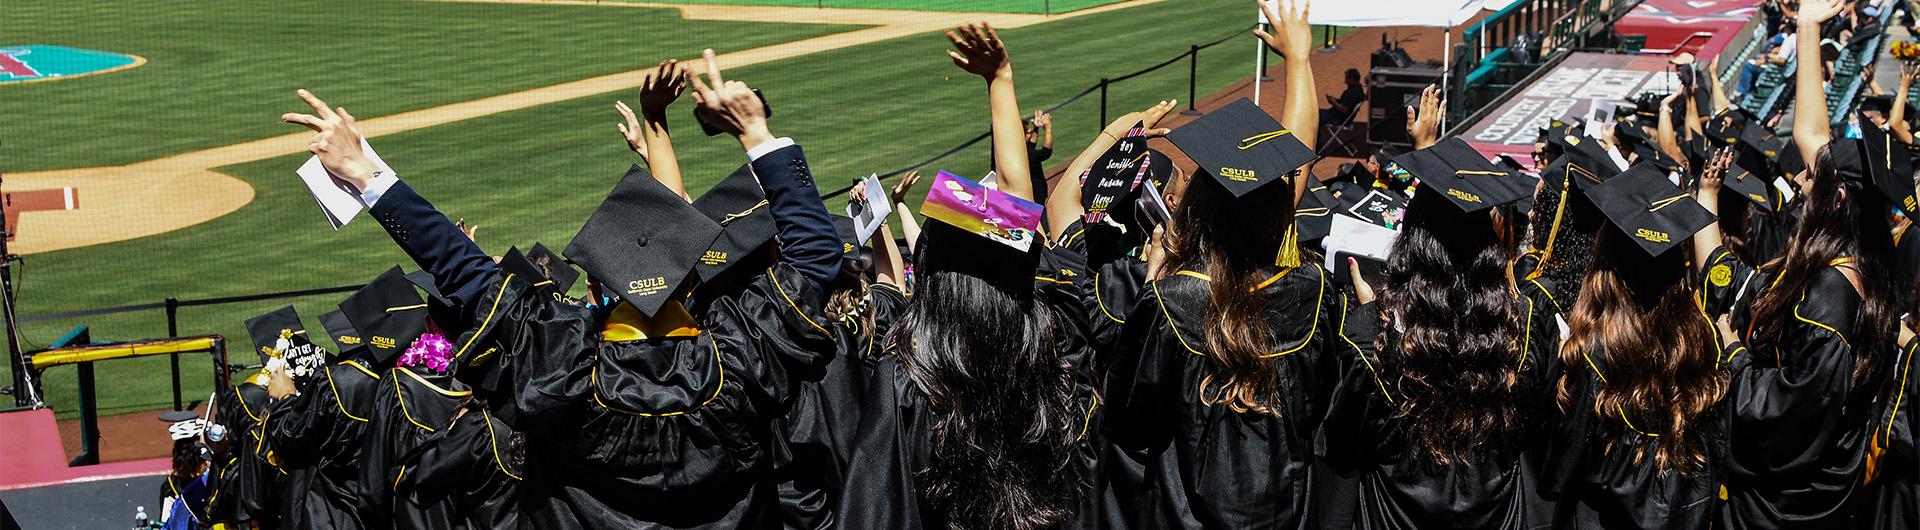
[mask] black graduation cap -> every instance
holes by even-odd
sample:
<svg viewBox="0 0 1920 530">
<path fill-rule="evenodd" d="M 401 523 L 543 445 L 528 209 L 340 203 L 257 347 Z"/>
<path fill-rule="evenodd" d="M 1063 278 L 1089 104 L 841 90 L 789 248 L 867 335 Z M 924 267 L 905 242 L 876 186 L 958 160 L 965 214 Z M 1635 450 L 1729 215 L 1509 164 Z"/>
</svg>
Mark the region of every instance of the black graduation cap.
<svg viewBox="0 0 1920 530">
<path fill-rule="evenodd" d="M 1516 173 L 1525 172 L 1531 168 L 1521 163 L 1512 154 L 1501 154 L 1496 156 L 1492 162 L 1501 167 Z"/>
<path fill-rule="evenodd" d="M 1787 138 L 1778 151 L 1775 160 L 1775 164 L 1781 175 L 1790 176 L 1795 175 L 1805 170 L 1807 166 L 1797 147 L 1797 142 L 1791 138 Z"/>
<path fill-rule="evenodd" d="M 1633 151 L 1638 157 L 1636 163 L 1642 163 L 1651 164 L 1667 172 L 1678 171 L 1682 169 L 1681 164 L 1655 145 L 1649 143 L 1637 146 Z"/>
<path fill-rule="evenodd" d="M 157 417 L 160 421 L 171 424 L 198 419 L 198 414 L 190 410 L 182 410 L 180 411 L 170 411 L 162 413 Z"/>
<path fill-rule="evenodd" d="M 320 318 L 324 328 L 330 337 L 337 345 L 339 357 L 347 358 L 356 357 L 367 351 L 366 342 L 342 311 L 336 310 L 323 314 Z"/>
<path fill-rule="evenodd" d="M 1141 136 L 1130 135 L 1120 139 L 1100 156 L 1088 171 L 1087 177 L 1082 184 L 1082 204 L 1087 214 L 1104 214 L 1118 206 L 1122 198 L 1132 192 L 1134 183 L 1150 154 L 1146 147 L 1146 138 Z"/>
<path fill-rule="evenodd" d="M 1740 114 L 1729 112 L 1724 112 L 1706 121 L 1704 128 L 1705 137 L 1714 145 L 1719 146 L 1732 145 L 1738 141 L 1747 128 L 1747 123 Z"/>
<path fill-rule="evenodd" d="M 1434 193 L 1446 198 L 1448 202 L 1467 213 L 1480 211 L 1514 201 L 1531 194 L 1534 184 L 1533 180 L 1489 163 L 1462 139 L 1449 138 L 1433 146 L 1397 158 L 1396 162 L 1419 179 L 1423 185 L 1418 193 Z"/>
<path fill-rule="evenodd" d="M 543 271 L 516 247 L 511 247 L 501 258 L 498 264 L 502 270 L 535 285 L 536 288 L 555 288 L 555 283 L 547 278 Z"/>
<path fill-rule="evenodd" d="M 546 277 L 555 281 L 555 289 L 561 292 L 568 292 L 579 278 L 580 272 L 572 267 L 566 260 L 537 241 L 526 255 L 527 259 L 544 272 Z"/>
<path fill-rule="evenodd" d="M 1646 134 L 1645 129 L 1636 123 L 1628 122 L 1615 123 L 1614 130 L 1615 138 L 1621 141 L 1621 143 L 1631 148 L 1653 143 L 1650 137 Z"/>
<path fill-rule="evenodd" d="M 697 271 L 702 279 L 712 280 L 729 267 L 740 262 L 775 237 L 777 230 L 763 190 L 749 165 L 743 165 L 692 203 L 692 207 L 724 229 L 699 257 Z"/>
<path fill-rule="evenodd" d="M 427 304 L 397 266 L 383 273 L 339 304 L 339 310 L 364 341 L 370 359 L 377 365 L 386 365 L 426 331 L 428 318 Z"/>
<path fill-rule="evenodd" d="M 830 214 L 837 234 L 842 242 L 842 257 L 852 257 L 857 256 L 863 244 L 859 241 L 858 236 L 856 221 L 850 217 L 834 214 Z"/>
<path fill-rule="evenodd" d="M 1690 195 L 1670 182 L 1662 171 L 1645 165 L 1635 167 L 1587 191 L 1587 196 L 1612 224 L 1650 255 L 1657 256 L 1671 249 L 1703 228 L 1715 222 L 1714 216 L 1692 199 Z"/>
<path fill-rule="evenodd" d="M 1608 154 L 1604 152 L 1598 141 L 1582 137 L 1568 136 L 1561 139 L 1568 149 L 1550 165 L 1541 175 L 1551 193 L 1558 194 L 1564 182 L 1573 182 L 1575 191 L 1585 191 L 1589 186 L 1603 182 L 1620 172 L 1618 167 Z"/>
<path fill-rule="evenodd" d="M 1892 205 L 1906 212 L 1920 211 L 1920 202 L 1916 201 L 1912 162 L 1909 153 L 1904 144 L 1887 132 L 1862 118 L 1861 122 L 1862 136 L 1860 142 L 1864 150 L 1862 163 L 1865 167 L 1866 182 L 1885 196 Z"/>
<path fill-rule="evenodd" d="M 1772 176 L 1776 169 L 1774 160 L 1781 156 L 1785 144 L 1782 140 L 1772 137 L 1764 126 L 1750 122 L 1740 135 L 1737 144 L 1736 165 L 1755 175 Z"/>
<path fill-rule="evenodd" d="M 673 297 L 723 230 L 721 225 L 707 217 L 635 164 L 623 177 L 566 248 L 564 254 L 605 287 L 649 317 Z"/>
<path fill-rule="evenodd" d="M 1356 162 L 1343 164 L 1339 166 L 1339 170 L 1330 182 L 1349 182 L 1364 186 L 1371 186 L 1372 182 L 1375 178 L 1375 175 L 1368 171 L 1364 165 Z"/>
<path fill-rule="evenodd" d="M 426 294 L 428 299 L 443 306 L 451 306 L 451 301 L 440 292 L 433 277 L 429 272 L 422 270 L 405 273 L 404 278 Z"/>
<path fill-rule="evenodd" d="M 1730 194 L 1737 195 L 1750 202 L 1763 211 L 1770 212 L 1775 208 L 1770 199 L 1771 191 L 1768 180 L 1756 173 L 1750 171 L 1736 163 L 1723 178 L 1721 196 Z"/>
<path fill-rule="evenodd" d="M 1861 99 L 1859 106 L 1859 110 L 1864 111 L 1878 111 L 1884 113 L 1890 113 L 1893 105 L 1893 100 L 1892 96 L 1866 96 Z M 1868 122 L 1863 121 L 1863 126 Z"/>
<path fill-rule="evenodd" d="M 245 323 L 257 352 L 261 355 L 263 360 L 269 357 L 281 357 L 292 347 L 309 341 L 305 336 L 306 330 L 293 306 L 289 305 L 250 319 Z"/>
<path fill-rule="evenodd" d="M 1332 216 L 1341 203 L 1326 184 L 1315 183 L 1310 185 L 1295 213 L 1295 223 L 1298 241 L 1304 242 L 1322 239 L 1329 235 L 1331 231 Z"/>
<path fill-rule="evenodd" d="M 1242 197 L 1266 185 L 1279 181 L 1315 158 L 1314 152 L 1294 135 L 1248 99 L 1242 98 L 1172 131 L 1168 138 L 1191 158 L 1208 175 L 1234 197 Z"/>
</svg>

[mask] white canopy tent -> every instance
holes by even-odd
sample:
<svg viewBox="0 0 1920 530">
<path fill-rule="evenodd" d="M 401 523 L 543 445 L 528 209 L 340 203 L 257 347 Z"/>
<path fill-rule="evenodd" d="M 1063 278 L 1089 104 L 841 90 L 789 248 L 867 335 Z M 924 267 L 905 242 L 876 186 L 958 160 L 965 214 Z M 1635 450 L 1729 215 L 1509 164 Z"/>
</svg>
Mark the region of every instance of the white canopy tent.
<svg viewBox="0 0 1920 530">
<path fill-rule="evenodd" d="M 1505 7 L 1517 0 L 1320 0 L 1309 3 L 1308 22 L 1315 25 L 1357 27 L 1379 27 L 1402 26 L 1445 28 L 1445 46 L 1443 54 L 1443 85 L 1450 83 L 1452 46 L 1450 30 L 1474 16 L 1484 8 L 1497 9 Z M 1256 62 L 1256 78 L 1264 73 L 1264 48 L 1257 48 L 1260 57 Z M 1254 99 L 1257 105 L 1260 100 L 1260 85 L 1256 80 Z M 1277 6 L 1284 2 L 1301 2 L 1309 0 L 1267 0 Z M 1258 17 L 1261 24 L 1269 24 L 1263 13 Z"/>
</svg>

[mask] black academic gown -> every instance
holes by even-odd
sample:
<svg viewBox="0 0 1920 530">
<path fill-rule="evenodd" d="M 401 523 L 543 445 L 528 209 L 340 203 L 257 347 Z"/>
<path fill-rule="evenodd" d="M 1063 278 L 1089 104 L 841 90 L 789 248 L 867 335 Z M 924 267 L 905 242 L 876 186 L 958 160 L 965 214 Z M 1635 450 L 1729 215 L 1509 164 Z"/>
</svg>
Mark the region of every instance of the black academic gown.
<svg viewBox="0 0 1920 530">
<path fill-rule="evenodd" d="M 1914 357 L 1920 352 L 1920 340 L 1916 340 L 1902 351 L 1892 371 L 1892 384 L 1889 395 L 1881 401 L 1882 409 L 1877 416 L 1878 423 L 1872 434 L 1872 453 L 1877 459 L 1867 485 L 1868 507 L 1862 511 L 1856 523 L 1856 528 L 1884 530 L 1920 528 L 1920 453 L 1916 453 L 1915 431 L 1920 426 L 1912 409 L 1919 404 L 1913 400 L 1920 399 L 1920 373 L 1916 373 Z"/>
<path fill-rule="evenodd" d="M 1456 528 L 1517 530 L 1548 527 L 1554 504 L 1539 493 L 1538 483 L 1543 463 L 1539 453 L 1544 444 L 1548 413 L 1553 404 L 1550 376 L 1557 372 L 1559 332 L 1547 281 L 1523 281 L 1520 286 L 1525 313 L 1524 350 L 1514 361 L 1517 372 L 1522 430 L 1517 439 L 1491 445 L 1469 456 L 1470 461 L 1445 467 L 1431 462 L 1398 428 L 1394 367 L 1398 351 L 1376 344 L 1376 326 L 1383 325 L 1374 305 L 1362 306 L 1349 321 L 1349 336 L 1356 346 L 1342 363 L 1340 381 L 1327 414 L 1323 455 L 1329 466 L 1343 474 L 1358 474 L 1354 527 L 1370 530 Z"/>
<path fill-rule="evenodd" d="M 1820 271 L 1794 310 L 1795 322 L 1788 323 L 1782 342 L 1768 349 L 1740 351 L 1729 360 L 1731 379 L 1725 406 L 1729 407 L 1727 478 L 1727 504 L 1715 526 L 1727 528 L 1836 528 L 1846 526 L 1850 517 L 1864 505 L 1863 479 L 1876 408 L 1874 392 L 1850 392 L 1854 346 L 1849 343 L 1862 300 L 1842 273 L 1831 267 Z M 1733 306 L 1734 329 L 1749 330 L 1753 304 L 1772 280 L 1718 248 L 1709 254 L 1706 300 L 1708 308 Z M 1743 283 L 1748 293 L 1735 294 Z"/>
<path fill-rule="evenodd" d="M 911 530 L 948 528 L 945 514 L 920 502 L 921 486 L 917 477 L 933 463 L 931 429 L 939 418 L 924 394 L 908 375 L 896 343 L 888 343 L 874 362 L 855 445 L 838 509 L 840 528 L 853 529 L 881 528 Z M 1044 249 L 1035 270 L 1036 301 L 1045 306 L 1055 324 L 1052 345 L 1063 361 L 1074 367 L 1074 411 L 1085 411 L 1076 440 L 1077 457 L 1093 478 L 1101 449 L 1094 422 L 1104 405 L 1077 363 L 1086 360 L 1085 293 L 1079 292 L 1075 282 L 1061 278 L 1059 271 L 1079 261 L 1062 248 Z M 1055 529 L 1103 528 L 1089 507 L 1098 500 L 1091 477 L 1077 496 L 1080 501 Z"/>
<path fill-rule="evenodd" d="M 396 496 L 416 498 L 422 504 L 436 505 L 445 502 L 452 504 L 454 517 L 451 528 L 510 530 L 522 528 L 520 494 L 521 471 L 515 461 L 515 433 L 503 422 L 482 408 L 464 412 L 447 428 L 432 434 L 417 448 L 406 457 L 407 472 L 396 486 Z"/>
<path fill-rule="evenodd" d="M 209 500 L 209 511 L 215 522 L 251 523 L 274 528 L 278 521 L 277 500 L 282 472 L 271 463 L 261 423 L 270 401 L 266 386 L 266 373 L 262 371 L 251 376 L 217 398 L 218 422 L 226 427 L 230 451 L 224 458 L 217 456 L 213 472 L 214 491 Z"/>
<path fill-rule="evenodd" d="M 310 379 L 298 395 L 279 400 L 272 405 L 266 423 L 267 445 L 289 473 L 284 489 L 282 525 L 287 528 L 357 529 L 366 527 L 360 516 L 361 510 L 370 503 L 359 483 L 359 465 L 365 427 L 372 412 L 374 393 L 380 388 L 378 376 L 358 360 L 345 360 L 326 366 L 320 377 Z"/>
<path fill-rule="evenodd" d="M 835 509 L 858 430 L 861 411 L 874 363 L 906 302 L 899 288 L 888 283 L 869 286 L 867 307 L 872 318 L 834 320 L 828 327 L 837 351 L 819 374 L 796 374 L 799 383 L 791 411 L 778 422 L 778 430 L 784 433 L 787 454 L 779 466 L 783 526 L 790 529 L 825 529 L 833 526 Z"/>
<path fill-rule="evenodd" d="M 1121 518 L 1138 528 L 1304 528 L 1319 519 L 1312 509 L 1316 493 L 1313 461 L 1315 438 L 1337 378 L 1337 359 L 1352 347 L 1343 334 L 1346 301 L 1319 265 L 1309 264 L 1277 274 L 1261 291 L 1267 295 L 1271 356 L 1277 372 L 1277 414 L 1240 413 L 1201 401 L 1203 381 L 1214 372 L 1213 361 L 1203 354 L 1210 278 L 1184 270 L 1151 284 L 1126 321 L 1104 388 L 1108 404 L 1103 426 L 1111 442 L 1134 455 L 1150 458 L 1139 462 L 1147 475 L 1140 496 Z"/>
<path fill-rule="evenodd" d="M 1719 493 L 1726 452 L 1724 409 L 1714 408 L 1689 429 L 1689 437 L 1707 459 L 1686 472 L 1657 469 L 1652 456 L 1657 437 L 1670 434 L 1640 432 L 1634 425 L 1643 425 L 1649 420 L 1641 419 L 1630 425 L 1619 417 L 1602 417 L 1594 412 L 1598 393 L 1604 385 L 1605 356 L 1592 353 L 1583 355 L 1584 363 L 1563 367 L 1566 371 L 1566 391 L 1573 399 L 1557 420 L 1546 454 L 1542 487 L 1561 502 L 1554 527 L 1565 529 L 1600 529 L 1695 530 L 1708 528 L 1722 503 Z M 1745 347 L 1736 343 L 1717 353 L 1722 358 Z M 1645 456 L 1636 461 L 1635 450 L 1646 450 Z"/>
<path fill-rule="evenodd" d="M 460 528 L 458 507 L 449 499 L 424 496 L 417 491 L 406 491 L 395 489 L 412 471 L 406 457 L 452 424 L 453 415 L 471 395 L 471 391 L 449 376 L 427 373 L 424 368 L 396 367 L 384 371 L 375 391 L 360 463 L 360 482 L 370 501 L 369 509 L 362 514 L 363 520 L 371 528 L 420 529 Z"/>
</svg>

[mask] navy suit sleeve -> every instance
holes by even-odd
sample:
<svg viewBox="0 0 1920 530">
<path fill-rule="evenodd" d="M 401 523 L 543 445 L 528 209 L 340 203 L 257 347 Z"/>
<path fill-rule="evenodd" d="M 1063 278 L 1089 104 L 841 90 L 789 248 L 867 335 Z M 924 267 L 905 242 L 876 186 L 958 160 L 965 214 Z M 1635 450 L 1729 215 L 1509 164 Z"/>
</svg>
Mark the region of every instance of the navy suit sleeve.
<svg viewBox="0 0 1920 530">
<path fill-rule="evenodd" d="M 752 167 L 768 199 L 770 211 L 776 223 L 781 251 L 781 259 L 810 279 L 824 286 L 832 281 L 839 272 L 841 244 L 811 175 L 800 146 L 795 145 L 782 148 L 762 156 L 752 162 Z"/>
<path fill-rule="evenodd" d="M 488 255 L 430 203 L 402 181 L 396 183 L 377 200 L 370 212 L 386 230 L 392 239 L 423 269 L 434 277 L 437 288 L 457 307 L 461 308 L 463 318 L 471 320 L 472 303 L 479 300 L 485 287 L 498 268 Z"/>
</svg>

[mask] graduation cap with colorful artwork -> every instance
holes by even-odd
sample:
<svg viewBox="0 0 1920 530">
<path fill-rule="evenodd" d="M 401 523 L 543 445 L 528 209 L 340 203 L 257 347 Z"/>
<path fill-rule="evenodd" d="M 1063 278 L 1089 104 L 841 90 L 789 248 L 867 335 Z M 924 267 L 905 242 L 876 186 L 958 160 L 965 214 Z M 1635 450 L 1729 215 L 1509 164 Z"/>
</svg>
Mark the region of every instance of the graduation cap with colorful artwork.
<svg viewBox="0 0 1920 530">
<path fill-rule="evenodd" d="M 396 266 L 383 273 L 340 303 L 338 307 L 353 328 L 365 342 L 369 358 L 377 365 L 386 366 L 427 330 L 428 305 L 416 290 L 414 284 L 406 279 L 400 268 Z"/>
<path fill-rule="evenodd" d="M 700 256 L 696 270 L 702 280 L 712 280 L 728 268 L 742 262 L 773 239 L 778 232 L 763 190 L 749 165 L 743 165 L 694 201 L 691 206 L 723 229 Z"/>
<path fill-rule="evenodd" d="M 1140 126 L 1137 124 L 1095 161 L 1094 165 L 1089 168 L 1085 179 L 1082 183 L 1082 205 L 1088 218 L 1096 221 L 1112 209 L 1119 206 L 1122 199 L 1131 194 L 1142 179 L 1146 170 L 1150 165 L 1150 153 L 1146 146 L 1146 139 Z"/>
<path fill-rule="evenodd" d="M 1316 158 L 1313 150 L 1301 142 L 1298 137 L 1249 100 L 1242 98 L 1184 125 L 1171 133 L 1168 138 L 1194 161 L 1213 183 L 1237 199 L 1277 182 L 1285 181 L 1287 176 Z"/>
<path fill-rule="evenodd" d="M 1033 244 L 1039 237 L 1038 231 L 1044 208 L 1037 203 L 987 187 L 980 183 L 943 170 L 937 174 L 920 209 L 922 215 L 967 233 L 1000 243 L 1023 253 L 1031 250 Z"/>
<path fill-rule="evenodd" d="M 1612 225 L 1651 256 L 1658 256 L 1670 250 L 1703 228 L 1715 222 L 1714 216 L 1695 201 L 1688 193 L 1672 183 L 1664 173 L 1652 166 L 1637 166 L 1587 191 L 1587 195 Z"/>
<path fill-rule="evenodd" d="M 649 318 L 681 291 L 682 284 L 695 274 L 694 268 L 723 230 L 720 225 L 636 165 L 629 170 L 592 215 L 563 252 L 567 257 L 584 268 L 589 276 Z"/>
</svg>

